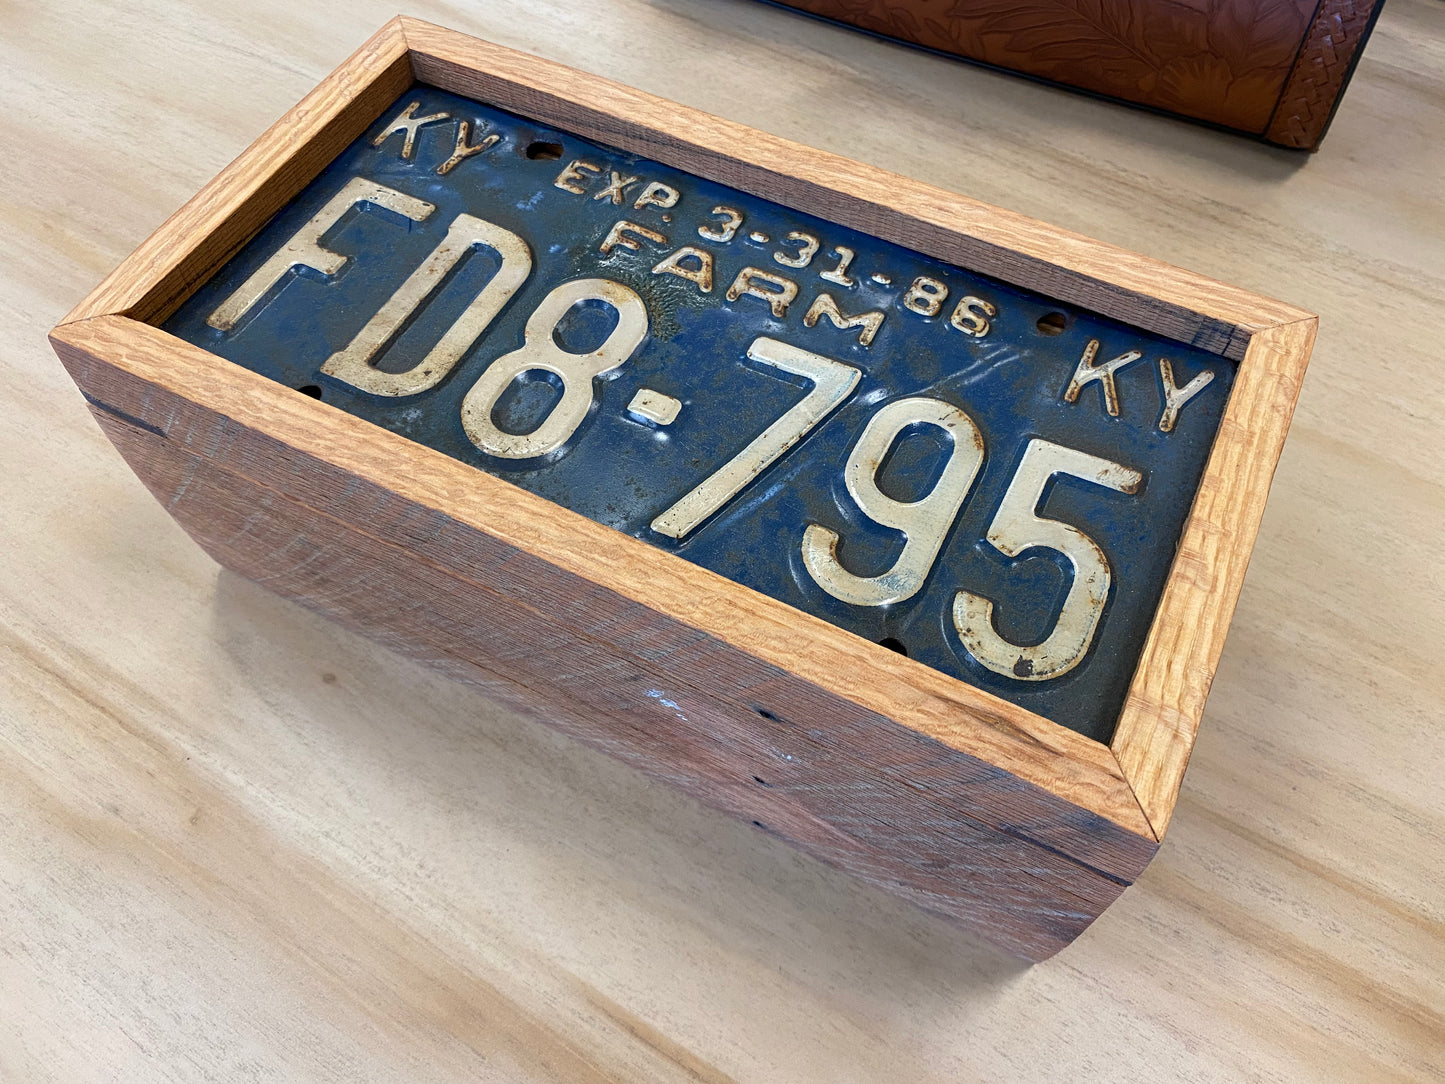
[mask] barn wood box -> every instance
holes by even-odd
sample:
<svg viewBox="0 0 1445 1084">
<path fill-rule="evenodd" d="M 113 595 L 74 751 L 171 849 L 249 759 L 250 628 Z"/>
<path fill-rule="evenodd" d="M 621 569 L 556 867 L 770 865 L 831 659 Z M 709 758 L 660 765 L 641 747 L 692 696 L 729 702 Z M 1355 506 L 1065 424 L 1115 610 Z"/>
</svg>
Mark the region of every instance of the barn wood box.
<svg viewBox="0 0 1445 1084">
<path fill-rule="evenodd" d="M 373 37 L 150 237 L 52 332 L 52 343 L 110 440 L 186 531 L 221 564 L 546 720 L 593 745 L 872 884 L 960 922 L 1008 951 L 1037 961 L 1067 945 L 1145 869 L 1169 823 L 1317 325 L 1311 314 L 1023 217 L 410 18 L 396 18 Z M 272 381 L 160 330 L 159 325 L 414 83 L 428 84 L 739 189 L 1206 350 L 1235 365 L 1234 385 L 1110 745 L 1103 744 Z"/>
</svg>

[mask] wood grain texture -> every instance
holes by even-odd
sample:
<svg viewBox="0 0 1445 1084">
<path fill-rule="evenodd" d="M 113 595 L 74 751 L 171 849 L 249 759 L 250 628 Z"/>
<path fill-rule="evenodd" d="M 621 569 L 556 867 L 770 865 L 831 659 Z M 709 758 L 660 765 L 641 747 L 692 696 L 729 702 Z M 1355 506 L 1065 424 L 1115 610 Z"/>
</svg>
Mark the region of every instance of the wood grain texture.
<svg viewBox="0 0 1445 1084">
<path fill-rule="evenodd" d="M 541 704 L 554 726 L 881 889 L 897 892 L 926 909 L 964 922 L 986 938 L 1025 957 L 1046 958 L 1073 940 L 1125 887 L 1030 841 L 1022 830 L 1008 837 L 963 816 L 984 773 L 977 764 L 953 771 L 938 763 L 910 777 L 918 790 L 899 786 L 899 771 L 879 773 L 876 763 L 853 761 L 828 717 L 780 718 L 759 726 L 753 713 L 679 681 L 672 667 L 616 654 L 606 643 L 468 579 L 418 562 L 410 548 L 374 535 L 185 452 L 173 442 L 100 411 L 104 429 L 162 502 L 216 560 L 268 587 L 464 680 L 479 677 L 482 686 L 515 685 L 514 699 Z"/>
<path fill-rule="evenodd" d="M 1104 95 L 1200 119 L 1258 135 L 1265 132 L 1317 8 L 1317 0 L 1207 0 L 1187 4 L 1161 0 L 1114 0 L 1105 4 L 1081 0 L 972 0 L 964 5 L 949 0 L 779 0 L 789 6 L 859 26 L 876 33 Z"/>
<path fill-rule="evenodd" d="M 1438 469 L 1445 401 L 1422 373 L 1439 350 L 1444 158 L 1440 5 L 1409 0 L 1389 4 L 1323 151 L 1304 167 L 1269 149 L 878 44 L 749 3 L 620 0 L 598 5 L 497 2 L 481 8 L 426 7 L 427 17 L 1242 284 L 1325 314 L 1318 345 L 1167 842 L 1137 885 L 1064 954 L 1024 972 L 958 931 L 516 715 L 504 696 L 441 679 L 233 577 L 222 575 L 135 483 L 40 340 L 73 302 L 394 10 L 363 2 L 343 7 L 15 8 L 0 47 L 8 153 L 0 292 L 9 424 L 0 428 L 0 648 L 0 913 L 0 1077 L 28 1081 L 303 1080 L 1116 1081 L 1122 1079 L 1435 1081 L 1442 1075 L 1445 828 L 1440 806 L 1444 599 L 1434 552 L 1445 523 Z"/>
</svg>

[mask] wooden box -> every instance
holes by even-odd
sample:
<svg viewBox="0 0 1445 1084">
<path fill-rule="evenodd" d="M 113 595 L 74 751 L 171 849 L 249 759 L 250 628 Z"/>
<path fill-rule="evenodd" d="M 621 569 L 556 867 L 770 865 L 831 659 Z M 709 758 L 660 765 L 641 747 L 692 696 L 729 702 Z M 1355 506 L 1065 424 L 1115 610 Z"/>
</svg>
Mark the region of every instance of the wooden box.
<svg viewBox="0 0 1445 1084">
<path fill-rule="evenodd" d="M 1287 306 L 1016 215 L 411 18 L 387 25 L 159 229 L 52 332 L 52 342 L 101 426 L 147 486 L 209 555 L 237 572 L 553 723 L 571 734 L 866 881 L 962 922 L 1012 953 L 1041 960 L 1069 943 L 1144 870 L 1167 828 L 1312 343 L 1316 318 Z M 159 329 L 161 324 L 416 83 L 429 85 L 823 218 L 1187 345 L 1233 366 L 1233 386 L 1107 745 L 242 367 Z"/>
</svg>

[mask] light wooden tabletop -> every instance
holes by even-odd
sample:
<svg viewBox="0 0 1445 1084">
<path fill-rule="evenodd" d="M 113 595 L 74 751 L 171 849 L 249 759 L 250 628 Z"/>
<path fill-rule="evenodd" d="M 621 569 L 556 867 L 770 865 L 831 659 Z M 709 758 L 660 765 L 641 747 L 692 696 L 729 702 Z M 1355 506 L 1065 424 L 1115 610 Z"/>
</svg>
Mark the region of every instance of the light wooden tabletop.
<svg viewBox="0 0 1445 1084">
<path fill-rule="evenodd" d="M 6 414 L 0 439 L 0 1081 L 780 1081 L 1438 1081 L 1445 1077 L 1445 63 L 1445 7 L 1436 0 L 1391 0 L 1320 154 L 1302 157 L 874 41 L 747 0 L 494 0 L 482 5 L 421 2 L 411 13 L 1099 237 L 1321 313 L 1319 341 L 1173 826 L 1154 865 L 1073 947 L 1033 969 L 588 750 L 218 569 L 177 528 L 113 453 L 44 340 L 44 333 L 145 235 L 395 11 L 393 2 L 6 5 L 0 16 L 0 318 Z"/>
</svg>

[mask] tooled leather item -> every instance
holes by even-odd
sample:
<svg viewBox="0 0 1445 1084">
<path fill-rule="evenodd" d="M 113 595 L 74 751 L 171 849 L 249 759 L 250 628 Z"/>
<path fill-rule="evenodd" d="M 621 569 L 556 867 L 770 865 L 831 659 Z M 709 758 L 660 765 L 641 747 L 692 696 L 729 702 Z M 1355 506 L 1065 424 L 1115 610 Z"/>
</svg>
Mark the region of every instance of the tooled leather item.
<svg viewBox="0 0 1445 1084">
<path fill-rule="evenodd" d="M 1245 132 L 1290 147 L 1312 149 L 1318 145 L 1383 0 L 773 0 L 784 5 L 885 36 L 1042 79 Z"/>
</svg>

